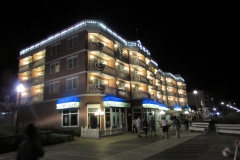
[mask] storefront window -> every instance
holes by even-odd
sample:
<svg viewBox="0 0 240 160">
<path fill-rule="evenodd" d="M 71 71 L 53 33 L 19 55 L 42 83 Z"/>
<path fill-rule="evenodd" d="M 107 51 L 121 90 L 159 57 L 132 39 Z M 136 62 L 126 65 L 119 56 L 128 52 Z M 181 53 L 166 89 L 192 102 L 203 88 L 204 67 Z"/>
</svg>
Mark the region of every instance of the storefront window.
<svg viewBox="0 0 240 160">
<path fill-rule="evenodd" d="M 78 110 L 63 110 L 62 115 L 62 125 L 63 127 L 67 127 L 78 126 Z"/>
</svg>

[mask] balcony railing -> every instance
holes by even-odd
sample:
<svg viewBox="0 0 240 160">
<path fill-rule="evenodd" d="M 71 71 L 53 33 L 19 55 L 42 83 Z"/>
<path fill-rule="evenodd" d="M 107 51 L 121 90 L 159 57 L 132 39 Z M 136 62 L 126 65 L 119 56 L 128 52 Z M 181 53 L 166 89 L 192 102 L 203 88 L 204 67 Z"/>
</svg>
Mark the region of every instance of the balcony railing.
<svg viewBox="0 0 240 160">
<path fill-rule="evenodd" d="M 43 59 L 40 59 L 36 61 L 33 62 L 33 68 L 44 64 L 45 62 L 45 58 L 41 58 Z"/>
<path fill-rule="evenodd" d="M 136 75 L 131 75 L 131 79 L 132 81 L 141 82 L 147 84 L 149 84 L 149 82 L 147 78 L 141 75 L 138 75 L 134 74 Z"/>
<path fill-rule="evenodd" d="M 118 60 L 119 58 L 119 60 L 124 62 L 127 63 L 129 62 L 128 57 L 127 57 L 116 51 L 115 50 L 115 55 Z"/>
<path fill-rule="evenodd" d="M 125 80 L 129 80 L 130 77 L 129 74 L 116 70 L 116 73 L 117 77 Z"/>
<path fill-rule="evenodd" d="M 110 48 L 99 42 L 89 42 L 88 45 L 88 49 L 91 50 L 97 50 L 101 52 L 103 52 L 108 55 L 112 57 L 114 57 L 114 51 Z"/>
<path fill-rule="evenodd" d="M 133 90 L 132 94 L 132 98 L 150 98 L 150 97 L 148 93 L 135 91 L 135 93 Z"/>
<path fill-rule="evenodd" d="M 37 94 L 39 95 L 30 96 L 21 98 L 20 103 L 22 105 L 31 103 L 43 101 L 43 94 Z"/>
<path fill-rule="evenodd" d="M 87 93 L 93 93 L 102 94 L 106 94 L 115 95 L 116 97 L 116 93 L 117 89 L 115 88 L 110 87 L 102 85 L 94 84 L 88 84 Z"/>
<path fill-rule="evenodd" d="M 29 64 L 27 64 L 19 67 L 19 72 L 22 72 L 30 69 L 31 65 L 32 67 L 31 63 Z"/>
<path fill-rule="evenodd" d="M 156 74 L 156 78 L 159 80 L 161 80 L 161 76 L 158 74 Z"/>
<path fill-rule="evenodd" d="M 142 67 L 146 69 L 148 68 L 147 64 L 143 61 L 137 58 L 131 58 L 130 60 L 130 64 L 137 65 Z"/>
<path fill-rule="evenodd" d="M 115 77 L 116 72 L 115 69 L 101 63 L 88 63 L 88 71 L 99 71 L 101 72 Z"/>
<path fill-rule="evenodd" d="M 41 76 L 27 80 L 22 82 L 24 86 L 31 86 L 43 83 L 44 81 L 44 76 L 43 75 Z"/>
<path fill-rule="evenodd" d="M 179 98 L 186 98 L 186 95 L 184 94 L 179 94 Z"/>
<path fill-rule="evenodd" d="M 178 89 L 181 89 L 186 90 L 186 87 L 184 86 L 177 86 Z"/>
<path fill-rule="evenodd" d="M 186 105 L 186 103 L 180 102 L 180 105 L 181 107 L 185 107 Z"/>
<path fill-rule="evenodd" d="M 170 96 L 177 96 L 177 94 L 172 92 L 167 92 L 167 95 Z"/>
<path fill-rule="evenodd" d="M 117 96 L 124 98 L 130 98 L 130 92 L 125 90 L 122 90 L 118 89 L 117 92 Z"/>
</svg>

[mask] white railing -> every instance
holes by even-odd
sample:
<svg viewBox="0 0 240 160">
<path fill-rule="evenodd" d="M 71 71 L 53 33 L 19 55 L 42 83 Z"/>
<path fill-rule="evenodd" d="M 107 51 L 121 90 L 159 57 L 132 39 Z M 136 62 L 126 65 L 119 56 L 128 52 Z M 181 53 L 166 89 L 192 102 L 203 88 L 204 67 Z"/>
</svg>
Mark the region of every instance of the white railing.
<svg viewBox="0 0 240 160">
<path fill-rule="evenodd" d="M 41 65 L 45 63 L 45 58 L 41 58 L 43 59 L 40 59 L 34 62 L 33 68 L 34 67 L 36 67 Z"/>
<path fill-rule="evenodd" d="M 107 136 L 119 134 L 122 134 L 122 124 L 121 126 L 116 128 L 112 127 L 105 129 L 107 130 L 101 131 L 99 133 L 99 128 L 95 129 L 88 128 L 87 126 L 85 127 L 82 126 L 81 129 L 81 137 L 90 138 L 98 138 L 101 136 Z M 100 136 L 99 135 L 100 133 Z"/>
<path fill-rule="evenodd" d="M 24 65 L 19 67 L 19 72 L 20 72 L 30 69 L 29 64 Z"/>
</svg>

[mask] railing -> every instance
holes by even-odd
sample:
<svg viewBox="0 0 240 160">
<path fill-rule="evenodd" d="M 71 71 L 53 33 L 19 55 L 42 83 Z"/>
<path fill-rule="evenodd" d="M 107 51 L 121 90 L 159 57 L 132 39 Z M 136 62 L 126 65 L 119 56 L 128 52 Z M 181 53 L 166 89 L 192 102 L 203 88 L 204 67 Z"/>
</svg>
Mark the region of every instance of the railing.
<svg viewBox="0 0 240 160">
<path fill-rule="evenodd" d="M 184 94 L 179 94 L 179 98 L 186 98 L 186 95 Z"/>
<path fill-rule="evenodd" d="M 87 93 L 96 93 L 100 94 L 98 93 L 105 94 L 116 95 L 116 93 L 117 89 L 115 88 L 110 87 L 106 86 L 97 87 L 100 85 L 94 84 L 88 84 Z"/>
<path fill-rule="evenodd" d="M 41 76 L 27 80 L 22 82 L 24 86 L 30 86 L 28 87 L 35 85 L 40 84 L 44 82 L 44 76 L 43 75 Z"/>
<path fill-rule="evenodd" d="M 141 75 L 138 75 L 134 74 L 136 75 L 131 75 L 131 79 L 132 81 L 141 82 L 147 84 L 149 84 L 149 82 L 147 78 Z"/>
<path fill-rule="evenodd" d="M 143 61 L 137 58 L 131 58 L 130 60 L 130 64 L 137 65 L 147 69 L 148 68 L 147 64 Z"/>
<path fill-rule="evenodd" d="M 30 69 L 31 63 L 29 64 L 27 64 L 19 67 L 19 72 L 22 72 Z"/>
<path fill-rule="evenodd" d="M 99 63 L 88 63 L 88 71 L 99 71 L 106 74 L 110 75 L 115 76 L 116 72 L 115 69 L 103 64 Z"/>
<path fill-rule="evenodd" d="M 181 103 L 180 101 L 180 106 L 183 107 L 187 106 L 186 105 L 186 103 Z"/>
<path fill-rule="evenodd" d="M 178 89 L 181 89 L 185 90 L 187 88 L 184 86 L 177 86 Z"/>
<path fill-rule="evenodd" d="M 104 136 L 109 136 L 118 134 L 122 134 L 122 125 L 119 127 L 115 127 L 117 128 L 113 127 L 107 128 L 107 129 L 103 131 L 99 131 L 99 128 L 95 129 L 88 128 L 87 126 L 85 127 L 82 126 L 81 129 L 81 137 L 90 138 L 98 138 Z"/>
<path fill-rule="evenodd" d="M 110 48 L 106 46 L 104 46 L 101 42 L 102 47 L 97 47 L 95 46 L 99 46 L 99 42 L 89 42 L 88 45 L 88 49 L 91 50 L 97 50 L 101 52 L 103 52 L 108 55 L 112 57 L 114 57 L 114 51 Z"/>
<path fill-rule="evenodd" d="M 43 59 L 40 59 L 34 62 L 33 67 L 36 67 L 41 65 L 45 63 L 45 58 L 41 58 Z"/>
<path fill-rule="evenodd" d="M 39 95 L 35 95 L 21 98 L 20 100 L 20 104 L 22 105 L 36 102 L 43 101 L 43 94 L 37 94 Z"/>
<path fill-rule="evenodd" d="M 159 86 L 158 85 L 156 89 L 160 92 L 160 90 L 162 94 L 162 88 Z"/>
<path fill-rule="evenodd" d="M 128 63 L 128 57 L 127 57 L 116 51 L 115 50 L 115 54 L 116 58 L 126 63 Z"/>
<path fill-rule="evenodd" d="M 159 74 L 155 74 L 157 79 L 160 80 L 161 80 L 161 76 Z"/>
<path fill-rule="evenodd" d="M 125 98 L 130 98 L 130 92 L 125 90 L 122 90 L 118 89 L 117 92 L 117 96 Z"/>
<path fill-rule="evenodd" d="M 148 93 L 135 91 L 135 93 L 133 90 L 132 94 L 132 98 L 149 98 L 150 97 Z"/>
<path fill-rule="evenodd" d="M 130 78 L 129 74 L 124 73 L 120 71 L 116 70 L 116 74 L 118 78 L 123 78 L 121 79 L 129 80 L 129 76 Z"/>
<path fill-rule="evenodd" d="M 177 94 L 172 92 L 167 92 L 167 95 L 170 96 L 177 96 Z"/>
</svg>

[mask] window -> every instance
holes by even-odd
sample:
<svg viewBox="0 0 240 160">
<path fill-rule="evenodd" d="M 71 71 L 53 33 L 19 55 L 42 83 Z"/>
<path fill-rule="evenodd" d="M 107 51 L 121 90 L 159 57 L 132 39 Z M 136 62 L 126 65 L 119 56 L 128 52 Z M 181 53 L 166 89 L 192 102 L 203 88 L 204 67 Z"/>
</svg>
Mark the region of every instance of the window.
<svg viewBox="0 0 240 160">
<path fill-rule="evenodd" d="M 52 74 L 56 73 L 60 71 L 60 62 L 56 62 L 50 65 L 50 74 Z"/>
<path fill-rule="evenodd" d="M 62 126 L 65 127 L 78 126 L 78 110 L 63 110 L 62 115 Z"/>
<path fill-rule="evenodd" d="M 78 44 L 78 36 L 74 36 L 70 38 L 67 40 L 67 45 L 68 49 L 70 49 L 76 47 Z"/>
<path fill-rule="evenodd" d="M 69 69 L 74 68 L 78 66 L 78 56 L 73 56 L 75 57 L 68 58 L 67 61 L 67 69 Z"/>
<path fill-rule="evenodd" d="M 53 81 L 55 82 L 51 82 L 49 85 L 49 94 L 58 93 L 59 91 L 59 81 Z"/>
<path fill-rule="evenodd" d="M 67 79 L 67 90 L 73 90 L 78 88 L 78 77 L 74 77 Z"/>
<path fill-rule="evenodd" d="M 61 49 L 60 44 L 61 43 L 56 43 L 58 44 L 54 44 L 51 48 L 51 55 L 55 55 L 59 53 L 60 53 L 60 47 Z"/>
</svg>

